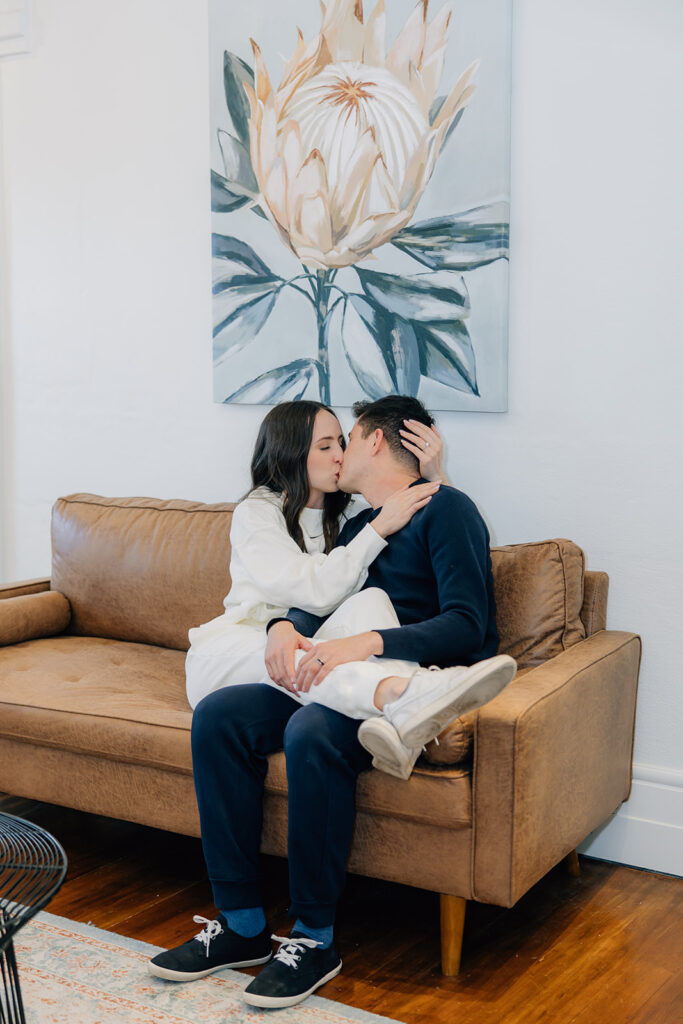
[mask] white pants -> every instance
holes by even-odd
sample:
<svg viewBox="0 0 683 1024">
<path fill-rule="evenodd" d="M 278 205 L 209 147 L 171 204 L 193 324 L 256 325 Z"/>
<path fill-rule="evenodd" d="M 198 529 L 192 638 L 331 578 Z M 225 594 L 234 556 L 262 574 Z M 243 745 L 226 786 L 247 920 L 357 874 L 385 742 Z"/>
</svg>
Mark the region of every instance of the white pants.
<svg viewBox="0 0 683 1024">
<path fill-rule="evenodd" d="M 186 662 L 187 694 L 190 705 L 194 708 L 204 696 L 224 686 L 257 682 L 278 686 L 267 675 L 264 658 L 266 643 L 266 629 L 248 625 L 227 623 L 222 632 L 188 651 Z M 305 693 L 289 694 L 302 704 L 320 703 L 352 718 L 363 719 L 383 714 L 374 704 L 374 695 L 379 681 L 390 676 L 411 677 L 418 665 L 414 662 L 372 656 L 365 661 L 348 663 L 332 669 L 322 683 Z M 392 604 L 386 593 L 378 588 L 369 588 L 351 596 L 340 605 L 315 634 L 313 641 L 338 639 L 373 630 L 398 627 L 399 622 Z M 305 653 L 297 652 L 297 660 Z"/>
</svg>

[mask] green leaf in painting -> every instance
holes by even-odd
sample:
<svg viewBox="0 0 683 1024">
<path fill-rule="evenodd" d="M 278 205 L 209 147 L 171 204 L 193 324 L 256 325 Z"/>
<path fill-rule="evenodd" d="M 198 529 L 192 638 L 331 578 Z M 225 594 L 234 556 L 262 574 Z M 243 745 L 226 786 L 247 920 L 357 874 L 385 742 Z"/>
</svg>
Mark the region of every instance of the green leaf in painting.
<svg viewBox="0 0 683 1024">
<path fill-rule="evenodd" d="M 249 147 L 249 130 L 250 106 L 242 84 L 247 83 L 254 87 L 254 72 L 247 64 L 234 54 L 224 51 L 224 87 L 226 102 L 234 128 L 239 138 L 245 146 Z"/>
<path fill-rule="evenodd" d="M 470 308 L 469 294 L 463 278 L 459 275 L 446 271 L 438 273 L 399 276 L 361 269 L 356 265 L 355 269 L 366 294 L 374 304 L 381 306 L 393 314 L 409 321 L 433 321 L 458 319 L 468 316 Z"/>
<path fill-rule="evenodd" d="M 240 239 L 232 236 L 226 236 L 213 233 L 212 238 L 212 254 L 217 259 L 229 262 L 245 268 L 262 277 L 270 276 L 275 279 L 266 265 L 249 245 Z M 226 272 L 223 268 L 220 277 Z"/>
<path fill-rule="evenodd" d="M 454 389 L 479 396 L 476 375 L 476 358 L 466 324 L 459 320 L 450 323 L 446 322 L 415 325 L 419 351 L 420 371 L 424 377 L 437 381 Z"/>
<path fill-rule="evenodd" d="M 504 200 L 411 225 L 398 233 L 391 243 L 430 269 L 461 271 L 472 270 L 509 255 L 509 204 Z"/>
<path fill-rule="evenodd" d="M 326 319 L 325 332 L 328 343 L 340 341 L 351 369 L 365 394 L 374 399 L 393 393 L 416 395 L 420 379 L 419 355 L 415 333 L 412 326 L 379 306 L 374 305 L 361 295 L 353 294 L 331 310 Z"/>
<path fill-rule="evenodd" d="M 230 187 L 230 183 L 221 175 L 217 172 L 211 169 L 211 208 L 213 212 L 221 213 L 226 212 L 232 212 L 242 207 L 249 201 L 249 197 L 245 195 L 235 193 Z"/>
<path fill-rule="evenodd" d="M 258 185 L 253 170 L 249 151 L 241 142 L 228 132 L 221 130 L 217 130 L 218 140 L 223 158 L 225 177 L 231 190 L 238 194 L 243 194 L 252 198 L 259 195 Z"/>
<path fill-rule="evenodd" d="M 224 403 L 239 402 L 251 404 L 272 404 L 282 401 L 296 401 L 302 397 L 318 364 L 315 359 L 299 359 L 264 373 L 244 385 L 224 399 Z"/>
<path fill-rule="evenodd" d="M 260 277 L 249 275 L 229 276 L 215 282 L 213 287 L 214 337 L 214 363 L 218 363 L 238 351 L 255 338 L 271 313 L 281 286 L 281 279 L 272 276 Z"/>
</svg>

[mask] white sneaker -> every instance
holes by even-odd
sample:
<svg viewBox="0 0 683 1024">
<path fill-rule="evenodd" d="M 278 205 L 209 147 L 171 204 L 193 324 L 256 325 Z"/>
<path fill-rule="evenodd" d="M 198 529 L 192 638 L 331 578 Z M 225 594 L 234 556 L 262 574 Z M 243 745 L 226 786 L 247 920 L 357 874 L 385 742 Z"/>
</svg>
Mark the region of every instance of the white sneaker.
<svg viewBox="0 0 683 1024">
<path fill-rule="evenodd" d="M 408 778 L 423 746 L 439 734 L 443 728 L 456 718 L 487 703 L 500 693 L 513 679 L 517 669 L 515 660 L 506 655 L 499 655 L 468 667 L 458 666 L 445 669 L 417 669 L 403 694 L 397 700 L 385 705 L 382 717 L 367 719 L 359 728 L 358 738 L 364 748 L 373 754 L 373 765 L 400 778 Z"/>
<path fill-rule="evenodd" d="M 416 761 L 422 751 L 422 747 L 408 747 L 403 744 L 395 728 L 383 717 L 377 717 L 363 721 L 359 727 L 358 738 L 361 745 L 373 755 L 373 766 L 386 773 L 402 779 L 409 779 Z"/>
</svg>

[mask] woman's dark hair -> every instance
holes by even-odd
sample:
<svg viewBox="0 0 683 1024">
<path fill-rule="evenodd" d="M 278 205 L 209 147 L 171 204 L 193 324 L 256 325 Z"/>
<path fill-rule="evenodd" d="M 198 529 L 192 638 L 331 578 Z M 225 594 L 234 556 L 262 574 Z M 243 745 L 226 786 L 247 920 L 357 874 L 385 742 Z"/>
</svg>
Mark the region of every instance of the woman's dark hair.
<svg viewBox="0 0 683 1024">
<path fill-rule="evenodd" d="M 308 502 L 310 487 L 307 469 L 307 460 L 312 441 L 315 420 L 319 411 L 324 410 L 336 415 L 328 406 L 317 402 L 301 400 L 280 403 L 270 410 L 261 424 L 251 462 L 252 489 L 264 486 L 283 496 L 282 509 L 288 532 L 302 550 L 306 550 L 299 520 L 300 514 Z M 326 553 L 333 548 L 339 533 L 339 519 L 350 499 L 349 495 L 341 491 L 324 494 L 323 513 L 323 528 Z"/>
</svg>

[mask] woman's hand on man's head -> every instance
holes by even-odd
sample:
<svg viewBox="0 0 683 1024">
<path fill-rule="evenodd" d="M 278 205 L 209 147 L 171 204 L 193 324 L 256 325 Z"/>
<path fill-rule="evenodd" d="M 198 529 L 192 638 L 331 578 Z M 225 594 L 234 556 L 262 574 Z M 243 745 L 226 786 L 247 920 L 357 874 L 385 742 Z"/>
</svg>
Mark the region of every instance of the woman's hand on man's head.
<svg viewBox="0 0 683 1024">
<path fill-rule="evenodd" d="M 415 456 L 419 462 L 421 476 L 430 481 L 440 481 L 448 485 L 449 481 L 442 465 L 443 451 L 443 442 L 435 426 L 429 427 L 417 420 L 409 419 L 404 421 L 405 429 L 400 430 L 403 446 Z"/>
</svg>

